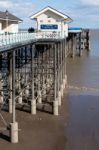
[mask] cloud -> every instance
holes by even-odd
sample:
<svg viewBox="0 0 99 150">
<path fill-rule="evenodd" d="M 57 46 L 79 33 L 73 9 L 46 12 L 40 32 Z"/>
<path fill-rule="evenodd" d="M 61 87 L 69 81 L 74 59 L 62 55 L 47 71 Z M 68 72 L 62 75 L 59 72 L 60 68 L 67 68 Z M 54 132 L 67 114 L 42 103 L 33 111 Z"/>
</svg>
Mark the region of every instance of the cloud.
<svg viewBox="0 0 99 150">
<path fill-rule="evenodd" d="M 35 7 L 35 6 L 33 2 L 27 0 L 26 2 L 26 0 L 23 2 L 24 1 L 20 1 L 16 0 L 18 1 L 12 0 L 13 1 L 9 0 L 0 0 L 0 10 L 5 11 L 6 9 L 10 12 L 17 16 L 18 17 L 23 20 L 22 26 L 25 27 L 30 25 L 28 24 L 32 25 L 33 20 L 31 23 L 31 19 L 30 21 L 29 17 L 32 13 L 33 15 L 33 11 Z"/>
<path fill-rule="evenodd" d="M 12 6 L 13 8 L 13 3 L 12 2 L 7 0 L 7 1 L 0 0 L 0 9 L 2 9 L 2 10 L 6 8 L 7 9 L 11 8 Z"/>
<path fill-rule="evenodd" d="M 64 13 L 67 13 L 73 20 L 73 22 L 69 25 L 72 26 L 82 27 L 89 28 L 99 28 L 99 19 L 98 21 L 99 15 L 99 5 L 92 5 L 92 3 L 87 3 L 92 1 L 90 0 L 86 0 L 87 1 L 85 5 L 85 0 L 81 0 L 79 1 L 81 2 L 77 4 L 69 7 L 68 9 L 68 6 L 66 10 L 64 10 Z"/>
<path fill-rule="evenodd" d="M 56 6 L 56 9 L 58 9 L 70 16 L 73 20 L 73 23 L 71 23 L 75 26 L 88 27 L 99 27 L 99 19 L 98 21 L 99 15 L 99 0 L 79 0 L 73 1 L 75 0 L 70 0 L 67 2 L 64 0 L 66 3 L 66 5 L 61 3 L 62 0 L 59 0 L 59 3 L 55 2 L 57 1 L 56 0 L 52 1 L 51 5 L 54 7 Z M 39 1 L 33 0 L 22 0 L 24 1 L 18 0 L 0 0 L 0 10 L 2 11 L 6 11 L 4 10 L 8 9 L 8 11 L 12 13 L 24 21 L 20 24 L 21 26 L 21 28 L 28 28 L 34 25 L 34 22 L 29 19 L 29 15 L 30 16 L 37 11 L 37 10 L 42 8 L 45 7 L 45 4 L 48 5 L 48 0 L 42 1 L 44 0 Z"/>
<path fill-rule="evenodd" d="M 92 5 L 97 6 L 98 5 L 99 7 L 99 0 L 81 0 L 82 4 L 88 5 Z"/>
</svg>

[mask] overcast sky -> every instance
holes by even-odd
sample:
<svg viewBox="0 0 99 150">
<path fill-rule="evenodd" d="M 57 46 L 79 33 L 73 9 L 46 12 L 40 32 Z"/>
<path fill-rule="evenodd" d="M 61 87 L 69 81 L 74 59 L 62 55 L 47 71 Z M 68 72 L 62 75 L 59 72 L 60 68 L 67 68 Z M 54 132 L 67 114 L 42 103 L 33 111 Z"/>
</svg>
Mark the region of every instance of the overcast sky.
<svg viewBox="0 0 99 150">
<path fill-rule="evenodd" d="M 71 23 L 71 26 L 77 27 L 94 28 L 99 28 L 99 0 L 0 0 L 0 10 L 2 11 L 6 11 L 4 10 L 8 9 L 8 11 L 12 13 L 18 17 L 22 19 L 23 19 L 23 23 L 21 23 L 20 27 L 23 28 L 27 28 L 33 26 L 34 26 L 34 22 L 29 19 L 29 15 L 30 16 L 41 9 L 47 6 L 50 6 L 68 15 L 73 19 L 73 23 Z"/>
</svg>

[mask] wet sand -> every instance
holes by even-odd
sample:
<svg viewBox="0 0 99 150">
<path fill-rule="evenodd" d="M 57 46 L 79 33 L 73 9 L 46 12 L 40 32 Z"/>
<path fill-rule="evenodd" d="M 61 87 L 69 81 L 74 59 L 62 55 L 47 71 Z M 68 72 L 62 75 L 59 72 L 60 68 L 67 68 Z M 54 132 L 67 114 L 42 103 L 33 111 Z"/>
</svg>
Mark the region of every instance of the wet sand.
<svg viewBox="0 0 99 150">
<path fill-rule="evenodd" d="M 68 112 L 69 116 L 68 125 L 66 129 L 67 143 L 67 149 L 65 150 L 98 150 L 99 148 L 99 92 L 85 91 L 83 91 L 69 90 L 68 95 L 68 104 L 69 110 Z M 83 56 L 80 60 L 77 58 L 68 62 L 68 72 L 69 84 L 71 85 L 83 87 L 82 86 L 88 87 L 97 88 L 99 87 L 99 80 L 98 82 L 99 74 L 99 60 L 98 62 L 97 58 L 92 58 L 89 56 Z"/>
<path fill-rule="evenodd" d="M 35 116 L 28 113 L 17 110 L 17 120 L 19 123 L 19 128 L 21 129 L 19 132 L 19 143 L 17 144 L 12 144 L 8 141 L 6 140 L 9 139 L 5 136 L 0 135 L 0 149 L 9 150 L 44 150 L 99 150 L 99 93 L 88 91 L 65 90 L 64 97 L 62 104 L 60 108 L 60 116 L 56 117 L 50 114 L 41 112 L 37 112 L 37 115 Z M 68 58 L 67 64 L 68 84 L 78 86 L 95 87 L 99 87 L 99 57 L 93 53 L 94 47 L 93 45 L 93 48 L 90 54 L 88 53 L 84 53 L 82 58 L 77 57 L 74 59 Z M 7 120 L 11 120 L 11 116 L 8 113 L 4 112 L 4 115 Z M 8 133 L 4 131 L 5 135 Z"/>
<path fill-rule="evenodd" d="M 17 120 L 19 123 L 19 129 L 21 129 L 19 132 L 19 143 L 17 144 L 12 144 L 8 141 L 6 140 L 10 140 L 5 136 L 1 136 L 0 141 L 0 149 L 9 150 L 47 150 L 64 150 L 66 149 L 67 139 L 65 133 L 65 129 L 67 126 L 67 122 L 68 114 L 67 112 L 68 108 L 68 104 L 66 100 L 65 100 L 63 104 L 64 104 L 60 110 L 60 115 L 57 117 L 54 116 L 50 114 L 46 113 L 37 112 L 37 116 L 36 114 L 35 116 L 25 112 L 19 111 L 17 111 Z M 12 119 L 11 118 L 8 113 L 4 113 L 5 118 L 8 120 Z M 7 131 L 3 132 L 4 135 L 7 135 Z"/>
<path fill-rule="evenodd" d="M 70 91 L 69 89 L 68 96 L 68 105 L 69 109 L 68 114 L 69 114 L 68 125 L 66 129 L 67 143 L 67 149 L 65 150 L 98 150 L 99 148 L 99 92 L 85 91 L 78 91 L 74 90 Z M 94 33 L 95 32 L 91 32 L 91 51 L 88 53 L 83 53 L 83 57 L 81 58 L 77 57 L 73 60 L 68 59 L 67 64 L 68 83 L 71 85 L 82 87 L 85 86 L 83 87 L 99 88 L 99 44 L 98 46 L 99 33 L 99 31 L 97 35 L 97 31 Z"/>
</svg>

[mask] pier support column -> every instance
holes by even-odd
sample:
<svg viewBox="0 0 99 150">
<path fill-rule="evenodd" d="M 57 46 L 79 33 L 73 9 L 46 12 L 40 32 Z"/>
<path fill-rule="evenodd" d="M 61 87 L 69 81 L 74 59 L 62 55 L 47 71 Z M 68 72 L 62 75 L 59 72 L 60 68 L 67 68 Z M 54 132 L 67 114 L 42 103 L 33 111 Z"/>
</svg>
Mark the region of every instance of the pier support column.
<svg viewBox="0 0 99 150">
<path fill-rule="evenodd" d="M 12 53 L 9 54 L 9 60 L 10 58 L 9 63 L 9 81 L 10 89 L 10 93 L 9 106 L 9 113 L 12 113 Z"/>
<path fill-rule="evenodd" d="M 64 61 L 65 65 L 65 89 L 68 81 L 67 80 L 67 43 L 65 39 L 65 63 Z"/>
<path fill-rule="evenodd" d="M 63 97 L 64 93 L 64 85 L 62 83 L 61 88 L 61 97 Z"/>
<path fill-rule="evenodd" d="M 10 125 L 11 129 L 10 127 L 10 131 L 11 143 L 18 143 L 18 123 L 16 121 L 15 104 L 16 104 L 15 99 L 15 52 L 13 49 L 12 55 L 13 54 L 12 58 L 13 56 L 12 61 L 12 123 Z"/>
<path fill-rule="evenodd" d="M 32 81 L 32 93 L 31 106 L 31 114 L 35 115 L 36 113 L 36 102 L 35 98 L 34 94 L 35 96 L 34 83 L 34 55 L 35 45 L 32 46 L 32 52 L 31 63 L 31 67 Z"/>
<path fill-rule="evenodd" d="M 67 75 L 65 73 L 65 87 L 67 84 Z"/>
<path fill-rule="evenodd" d="M 38 98 L 38 103 L 42 104 L 40 103 L 42 103 L 42 99 L 41 95 L 42 97 L 41 91 L 40 82 L 41 78 L 40 77 L 40 73 L 38 76 L 38 92 L 37 90 Z M 45 90 L 45 89 L 44 88 L 44 90 Z"/>
<path fill-rule="evenodd" d="M 58 94 L 57 91 L 57 71 L 56 67 L 57 59 L 56 53 L 57 49 L 56 48 L 56 44 L 53 45 L 54 61 L 54 95 L 53 108 L 53 114 L 57 116 L 58 116 L 59 112 L 58 113 L 59 110 L 58 105 L 59 103 L 57 95 Z"/>
<path fill-rule="evenodd" d="M 60 84 L 60 43 L 58 43 L 57 46 L 58 60 L 58 70 L 57 75 L 58 79 L 57 83 L 58 81 L 58 105 L 61 106 L 61 97 Z"/>
<path fill-rule="evenodd" d="M 1 73 L 0 74 L 0 104 L 3 104 L 4 100 L 3 91 L 3 81 Z"/>
<path fill-rule="evenodd" d="M 28 85 L 25 90 L 25 94 L 27 98 L 29 95 L 29 85 Z"/>
<path fill-rule="evenodd" d="M 0 104 L 2 104 L 4 102 L 3 95 L 3 83 L 2 74 L 0 71 Z M 2 66 L 2 53 L 0 56 L 0 70 L 1 72 Z"/>
<path fill-rule="evenodd" d="M 41 90 L 38 90 L 38 103 L 41 104 L 42 102 L 42 97 L 41 99 L 42 94 L 41 96 Z"/>
<path fill-rule="evenodd" d="M 63 97 L 63 89 L 64 91 L 63 84 L 63 47 L 62 42 L 60 43 L 61 49 L 60 48 L 61 54 L 60 53 L 61 60 L 61 67 L 60 65 L 61 69 L 60 68 L 61 75 L 61 88 L 60 86 L 61 93 L 61 97 Z"/>
<path fill-rule="evenodd" d="M 63 81 L 63 86 L 65 90 L 66 82 L 66 40 L 64 39 L 63 54 L 63 68 L 64 72 Z"/>
<path fill-rule="evenodd" d="M 65 46 L 64 48 L 65 44 L 63 39 L 62 44 L 63 42 L 62 47 L 62 79 L 61 92 L 62 92 L 61 94 L 62 98 L 64 94 L 65 82 L 65 65 L 64 60 L 65 52 L 64 54 Z"/>
<path fill-rule="evenodd" d="M 58 94 L 58 102 L 59 106 L 61 106 L 61 102 L 62 104 L 61 99 L 61 91 L 59 91 Z"/>
<path fill-rule="evenodd" d="M 37 90 L 38 98 L 38 103 L 42 104 L 40 103 L 42 103 L 42 99 L 41 88 L 41 75 L 40 72 L 41 68 L 40 64 L 41 66 L 40 62 L 41 64 L 40 51 L 38 51 L 38 92 Z"/>
<path fill-rule="evenodd" d="M 42 69 L 42 97 L 45 98 L 46 96 L 46 90 L 45 77 L 44 75 L 45 73 L 44 69 Z M 40 95 L 40 100 L 37 101 L 41 101 L 42 101 L 41 96 L 41 92 Z M 42 102 L 40 102 L 40 103 L 41 103 Z"/>
<path fill-rule="evenodd" d="M 64 76 L 63 83 L 63 89 L 65 89 L 66 84 L 66 80 Z"/>
<path fill-rule="evenodd" d="M 79 33 L 79 54 L 80 58 L 82 55 L 82 51 L 81 44 L 82 46 L 81 39 L 81 33 Z"/>
<path fill-rule="evenodd" d="M 1 91 L 0 94 L 0 104 L 3 104 L 4 101 L 3 96 L 3 91 Z"/>
<path fill-rule="evenodd" d="M 89 38 L 90 40 L 89 36 L 90 38 L 90 33 L 88 29 L 86 32 L 85 30 L 86 34 L 86 47 L 87 51 L 90 51 L 91 47 L 90 49 L 90 42 Z"/>
<path fill-rule="evenodd" d="M 73 33 L 72 38 L 72 57 L 74 58 L 76 54 L 76 46 L 75 43 L 76 45 L 75 40 L 75 35 Z"/>
</svg>

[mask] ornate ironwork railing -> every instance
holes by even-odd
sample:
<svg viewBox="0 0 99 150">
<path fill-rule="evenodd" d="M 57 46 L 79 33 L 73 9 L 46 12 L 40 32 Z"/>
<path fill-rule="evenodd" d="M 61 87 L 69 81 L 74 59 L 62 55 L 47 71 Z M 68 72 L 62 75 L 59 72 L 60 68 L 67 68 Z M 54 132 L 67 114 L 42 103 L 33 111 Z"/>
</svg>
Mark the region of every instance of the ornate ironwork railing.
<svg viewBox="0 0 99 150">
<path fill-rule="evenodd" d="M 44 32 L 30 33 L 26 32 L 24 33 L 20 32 L 18 33 L 10 34 L 4 35 L 6 34 L 0 34 L 0 47 L 8 45 L 16 44 L 17 43 L 24 42 L 32 40 L 41 39 L 58 39 L 63 38 L 60 33 L 61 32 L 54 32 L 56 33 L 52 32 Z"/>
</svg>

